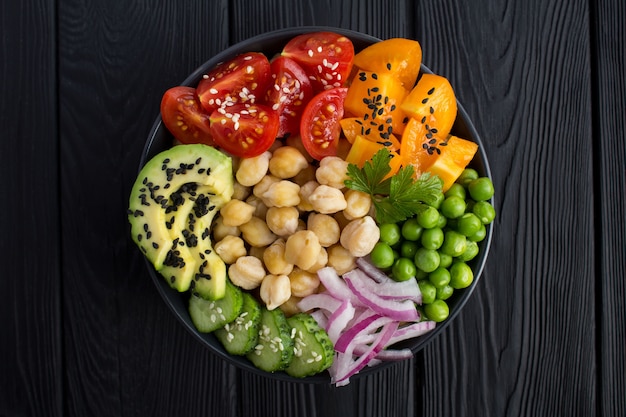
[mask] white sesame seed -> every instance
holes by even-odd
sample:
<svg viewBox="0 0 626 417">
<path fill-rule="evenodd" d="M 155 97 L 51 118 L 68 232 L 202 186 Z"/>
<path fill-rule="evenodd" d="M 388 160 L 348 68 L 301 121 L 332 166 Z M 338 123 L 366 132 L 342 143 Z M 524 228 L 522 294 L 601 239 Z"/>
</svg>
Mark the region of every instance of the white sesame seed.
<svg viewBox="0 0 626 417">
<path fill-rule="evenodd" d="M 318 65 L 317 68 L 318 72 L 321 73 L 323 72 L 323 69 L 321 65 Z"/>
<path fill-rule="evenodd" d="M 252 74 L 254 72 L 254 68 L 251 66 L 247 66 L 246 69 L 246 73 L 248 74 Z"/>
<path fill-rule="evenodd" d="M 323 52 L 323 50 L 322 46 L 318 46 L 317 51 L 319 53 Z"/>
<path fill-rule="evenodd" d="M 310 56 L 308 57 L 313 57 L 314 53 L 313 50 L 309 49 L 307 52 L 307 54 Z"/>
<path fill-rule="evenodd" d="M 338 68 L 339 64 L 339 62 L 336 62 L 336 63 L 332 65 L 331 69 L 334 70 L 336 70 Z"/>
<path fill-rule="evenodd" d="M 201 77 L 204 79 L 208 79 L 208 76 L 209 75 L 205 74 Z"/>
<path fill-rule="evenodd" d="M 211 88 L 209 91 L 210 94 L 217 94 L 218 92 L 218 90 L 214 88 Z"/>
<path fill-rule="evenodd" d="M 275 111 L 279 109 L 280 107 L 280 103 L 274 103 L 272 106 L 272 110 L 276 110 Z"/>
<path fill-rule="evenodd" d="M 249 55 L 247 56 L 245 56 L 244 59 L 245 60 L 247 61 L 252 59 L 253 57 Z"/>
<path fill-rule="evenodd" d="M 239 122 L 235 122 L 234 125 L 234 129 L 236 132 L 239 128 Z"/>
</svg>

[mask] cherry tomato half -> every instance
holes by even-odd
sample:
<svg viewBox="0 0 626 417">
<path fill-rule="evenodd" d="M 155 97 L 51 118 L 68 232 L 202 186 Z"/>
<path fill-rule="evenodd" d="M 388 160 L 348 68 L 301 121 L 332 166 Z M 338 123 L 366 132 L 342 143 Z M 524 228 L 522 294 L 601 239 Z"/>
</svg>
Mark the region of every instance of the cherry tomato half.
<svg viewBox="0 0 626 417">
<path fill-rule="evenodd" d="M 269 107 L 259 104 L 235 104 L 224 108 L 219 108 L 210 115 L 211 131 L 216 145 L 232 155 L 240 157 L 252 157 L 257 156 L 268 150 L 275 140 L 279 126 L 279 115 Z"/>
<path fill-rule="evenodd" d="M 196 95 L 196 91 L 193 87 L 177 86 L 167 90 L 163 95 L 160 107 L 161 116 L 164 124 L 167 128 L 177 140 L 185 144 L 202 143 L 209 145 L 214 144 L 210 130 L 209 114 L 202 108 Z"/>
<path fill-rule="evenodd" d="M 303 144 L 308 153 L 315 159 L 320 160 L 326 156 L 336 155 L 338 143 L 341 131 L 340 121 L 343 116 L 343 105 L 347 92 L 347 87 L 338 87 L 321 92 L 312 98 L 307 105 L 303 114 L 300 126 L 300 133 Z"/>
<path fill-rule="evenodd" d="M 322 31 L 318 32 L 303 34 L 295 37 L 286 44 L 282 51 L 282 55 L 293 59 L 301 65 L 311 79 L 315 92 L 327 89 L 344 86 L 348 79 L 352 68 L 354 56 L 354 47 L 350 39 L 340 34 Z"/>
<path fill-rule="evenodd" d="M 202 105 L 210 115 L 216 109 L 235 103 L 253 103 L 263 97 L 271 81 L 270 63 L 266 56 L 256 51 L 239 55 L 234 58 L 219 65 L 203 77 L 197 87 L 197 93 Z"/>
<path fill-rule="evenodd" d="M 282 137 L 288 134 L 299 134 L 300 119 L 306 105 L 313 95 L 311 82 L 302 67 L 293 60 L 284 56 L 279 56 L 271 61 L 271 74 L 273 81 L 273 85 L 270 85 L 265 97 L 265 102 L 269 105 L 279 114 L 280 124 L 278 136 Z"/>
</svg>

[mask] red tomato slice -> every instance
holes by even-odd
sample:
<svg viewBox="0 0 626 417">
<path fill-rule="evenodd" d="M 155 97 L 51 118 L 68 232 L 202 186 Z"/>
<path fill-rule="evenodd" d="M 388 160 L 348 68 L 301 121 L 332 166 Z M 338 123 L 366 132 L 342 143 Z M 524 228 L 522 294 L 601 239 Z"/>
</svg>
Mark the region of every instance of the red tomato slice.
<svg viewBox="0 0 626 417">
<path fill-rule="evenodd" d="M 314 159 L 320 160 L 326 156 L 336 155 L 341 131 L 340 121 L 344 114 L 343 105 L 347 92 L 347 87 L 338 87 L 321 92 L 312 98 L 307 105 L 302 116 L 300 128 L 301 139 L 306 150 Z"/>
<path fill-rule="evenodd" d="M 315 91 L 319 91 L 332 88 L 344 86 L 348 80 L 352 68 L 354 56 L 354 47 L 350 39 L 340 34 L 329 32 L 316 32 L 296 36 L 286 44 L 282 51 L 282 55 L 293 59 L 301 65 L 310 77 Z"/>
<path fill-rule="evenodd" d="M 288 134 L 299 134 L 300 119 L 306 105 L 313 95 L 311 82 L 305 72 L 294 60 L 283 56 L 279 56 L 271 61 L 271 69 L 273 84 L 269 88 L 266 94 L 265 101 L 269 105 L 279 114 L 280 122 L 278 137 L 282 137 Z"/>
<path fill-rule="evenodd" d="M 257 156 L 269 149 L 274 142 L 279 128 L 279 116 L 267 106 L 259 104 L 234 104 L 224 109 L 220 107 L 210 115 L 211 131 L 216 145 L 235 156 L 242 157 L 252 157 Z"/>
<path fill-rule="evenodd" d="M 236 103 L 253 103 L 263 97 L 271 81 L 270 63 L 266 56 L 256 51 L 239 55 L 233 59 L 219 65 L 203 77 L 197 87 L 197 93 L 202 105 L 209 114 L 221 107 Z"/>
<path fill-rule="evenodd" d="M 177 86 L 166 91 L 162 98 L 160 109 L 162 119 L 165 126 L 177 140 L 185 144 L 200 143 L 211 145 L 214 143 L 211 135 L 210 128 L 209 114 L 203 109 L 196 95 L 196 91 L 193 87 Z"/>
</svg>

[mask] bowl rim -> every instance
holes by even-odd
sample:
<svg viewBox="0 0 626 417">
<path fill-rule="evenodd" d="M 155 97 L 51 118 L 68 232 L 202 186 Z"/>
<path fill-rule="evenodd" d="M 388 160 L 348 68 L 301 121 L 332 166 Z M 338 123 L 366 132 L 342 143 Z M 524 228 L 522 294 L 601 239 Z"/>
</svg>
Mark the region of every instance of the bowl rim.
<svg viewBox="0 0 626 417">
<path fill-rule="evenodd" d="M 193 326 L 186 308 L 181 309 L 188 315 L 183 314 L 179 305 L 174 304 L 173 297 L 184 297 L 184 295 L 170 288 L 146 258 L 144 257 L 150 276 L 160 295 L 176 318 L 188 332 L 208 350 L 230 364 L 242 370 L 261 376 L 280 381 L 307 384 L 332 384 L 327 371 L 304 378 L 291 377 L 282 371 L 271 373 L 258 369 L 244 357 L 231 355 L 222 347 L 213 334 L 202 334 Z M 195 86 L 208 69 L 241 53 L 249 52 L 248 47 L 259 45 L 278 39 L 288 39 L 301 34 L 322 31 L 329 31 L 338 33 L 362 44 L 380 42 L 382 39 L 360 32 L 348 29 L 326 26 L 300 26 L 284 28 L 266 32 L 241 40 L 209 58 L 186 77 L 179 85 Z M 482 275 L 491 246 L 494 226 L 492 222 L 486 226 L 486 234 L 478 257 L 473 260 L 474 281 L 455 298 L 456 302 L 447 319 L 436 325 L 435 329 L 417 338 L 411 339 L 413 343 L 409 347 L 414 354 L 424 349 L 428 344 L 442 333 L 459 314 L 473 293 Z M 487 155 L 482 141 L 466 110 L 457 98 L 457 118 L 453 130 L 463 129 L 472 141 L 478 144 L 479 168 L 482 176 L 492 177 Z M 139 171 L 156 152 L 155 147 L 160 132 L 168 136 L 159 113 L 153 124 L 143 148 L 139 164 Z M 365 368 L 349 379 L 355 380 L 393 366 L 399 362 L 389 361 Z M 421 63 L 421 72 L 433 73 L 427 66 Z"/>
</svg>

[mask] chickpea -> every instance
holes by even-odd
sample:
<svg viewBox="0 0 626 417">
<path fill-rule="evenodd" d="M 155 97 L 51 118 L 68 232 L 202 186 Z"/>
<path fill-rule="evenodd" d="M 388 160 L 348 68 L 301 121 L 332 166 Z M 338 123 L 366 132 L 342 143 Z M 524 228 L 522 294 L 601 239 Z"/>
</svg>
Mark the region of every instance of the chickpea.
<svg viewBox="0 0 626 417">
<path fill-rule="evenodd" d="M 233 193 L 231 197 L 233 199 L 240 200 L 244 201 L 251 193 L 251 187 L 244 186 L 239 183 L 236 181 L 234 181 L 233 186 Z"/>
<path fill-rule="evenodd" d="M 240 184 L 246 186 L 253 186 L 260 182 L 267 172 L 269 167 L 269 161 L 271 156 L 271 152 L 265 152 L 258 156 L 250 158 L 242 158 L 236 171 L 235 177 Z"/>
<path fill-rule="evenodd" d="M 279 275 L 283 274 L 287 275 L 291 273 L 294 267 L 293 264 L 288 263 L 285 258 L 285 248 L 286 244 L 284 239 L 279 238 L 264 250 L 263 255 L 263 261 L 266 269 L 272 274 Z"/>
<path fill-rule="evenodd" d="M 219 241 L 230 235 L 233 236 L 239 236 L 241 233 L 239 227 L 233 226 L 228 226 L 224 224 L 221 215 L 212 222 L 211 229 L 214 241 Z"/>
<path fill-rule="evenodd" d="M 266 272 L 261 261 L 257 258 L 252 256 L 244 256 L 237 259 L 235 263 L 229 266 L 228 271 L 228 275 L 233 284 L 247 290 L 251 290 L 258 287 L 266 276 Z"/>
<path fill-rule="evenodd" d="M 309 165 L 303 169 L 291 180 L 301 186 L 305 184 L 310 181 L 315 181 L 316 179 L 315 175 L 316 169 L 313 165 Z"/>
<path fill-rule="evenodd" d="M 220 215 L 225 226 L 239 226 L 250 221 L 255 211 L 255 207 L 241 200 L 231 199 L 220 210 Z"/>
<path fill-rule="evenodd" d="M 275 234 L 279 236 L 288 236 L 294 233 L 298 229 L 299 216 L 299 212 L 297 208 L 293 207 L 270 207 L 267 211 L 265 219 L 270 230 Z"/>
<path fill-rule="evenodd" d="M 289 135 L 284 143 L 288 146 L 294 147 L 294 148 L 298 149 L 308 162 L 310 163 L 314 160 L 305 149 L 300 135 Z"/>
<path fill-rule="evenodd" d="M 322 184 L 317 187 L 309 197 L 308 199 L 314 210 L 320 213 L 327 214 L 335 213 L 345 209 L 347 205 L 345 198 L 342 192 L 337 188 Z"/>
<path fill-rule="evenodd" d="M 343 211 L 344 216 L 349 220 L 353 220 L 368 215 L 372 204 L 371 196 L 368 194 L 360 191 L 352 190 L 348 190 L 345 195 L 347 206 Z"/>
<path fill-rule="evenodd" d="M 318 260 L 319 253 L 322 248 L 317 237 L 314 232 L 307 230 L 301 230 L 288 237 L 286 241 L 285 253 L 285 257 L 288 262 L 305 270 L 312 267 Z"/>
<path fill-rule="evenodd" d="M 266 215 L 268 208 L 265 204 L 261 199 L 254 195 L 250 195 L 246 200 L 246 203 L 251 205 L 255 207 L 254 215 L 252 216 L 257 217 L 262 219 L 266 217 Z"/>
<path fill-rule="evenodd" d="M 252 217 L 248 222 L 241 225 L 240 228 L 244 240 L 250 245 L 254 247 L 258 247 L 267 246 L 276 240 L 277 236 L 273 234 L 265 222 L 261 219 L 257 217 Z"/>
<path fill-rule="evenodd" d="M 343 275 L 343 274 L 352 270 L 356 268 L 356 258 L 345 248 L 341 244 L 337 244 L 328 248 L 328 264 L 326 265 L 333 267 L 339 275 Z"/>
<path fill-rule="evenodd" d="M 344 181 L 349 179 L 347 172 L 348 162 L 337 156 L 327 156 L 322 159 L 318 168 L 316 171 L 316 179 L 321 184 L 330 186 L 339 189 L 343 189 L 345 186 Z"/>
<path fill-rule="evenodd" d="M 279 307 L 288 318 L 296 314 L 301 312 L 297 305 L 301 301 L 302 297 L 297 297 L 292 294 L 290 298 L 285 302 L 279 306 Z"/>
<path fill-rule="evenodd" d="M 320 269 L 326 266 L 327 266 L 328 260 L 328 254 L 325 248 L 321 247 L 318 255 L 316 259 L 314 264 L 310 267 L 306 269 L 307 272 L 316 273 Z"/>
<path fill-rule="evenodd" d="M 327 214 L 317 213 L 314 212 L 309 214 L 307 221 L 307 228 L 315 233 L 323 247 L 328 247 L 338 242 L 340 237 L 340 230 L 339 223 L 331 216 Z"/>
<path fill-rule="evenodd" d="M 247 251 L 245 247 L 245 242 L 240 237 L 228 235 L 221 240 L 217 242 L 213 245 L 215 251 L 226 264 L 231 264 L 235 263 L 238 258 L 246 255 Z"/>
<path fill-rule="evenodd" d="M 289 146 L 284 146 L 277 149 L 274 152 L 269 162 L 269 172 L 275 176 L 282 179 L 286 179 L 294 177 L 302 170 L 308 167 L 309 163 L 299 150 L 297 148 Z"/>
<path fill-rule="evenodd" d="M 250 246 L 248 250 L 248 255 L 256 258 L 263 262 L 263 257 L 264 253 L 268 246 L 262 246 L 258 247 Z"/>
<path fill-rule="evenodd" d="M 269 274 L 263 278 L 260 287 L 260 297 L 265 303 L 268 310 L 273 310 L 291 298 L 291 290 L 289 277 L 286 275 L 277 275 Z"/>
<path fill-rule="evenodd" d="M 298 205 L 298 209 L 304 212 L 309 211 L 313 211 L 314 209 L 309 199 L 311 195 L 316 190 L 319 185 L 320 184 L 313 180 L 307 182 L 300 187 L 299 198 L 300 196 L 300 202 Z"/>
<path fill-rule="evenodd" d="M 295 268 L 289 276 L 292 296 L 300 297 L 302 298 L 317 292 L 320 284 L 320 280 L 316 273 L 308 272 L 299 268 Z"/>
<path fill-rule="evenodd" d="M 268 189 L 261 197 L 268 207 L 276 206 L 277 207 L 288 207 L 297 206 L 300 202 L 299 192 L 300 190 L 300 186 L 288 180 L 281 180 L 270 185 Z"/>
<path fill-rule="evenodd" d="M 271 185 L 281 180 L 280 179 L 271 175 L 266 175 L 254 186 L 252 191 L 254 196 L 258 198 L 263 200 L 263 194 L 269 189 Z"/>
<path fill-rule="evenodd" d="M 342 230 L 340 239 L 341 245 L 349 251 L 354 257 L 362 257 L 368 255 L 380 238 L 380 231 L 376 223 L 373 218 L 369 216 L 365 216 L 365 217 L 353 220 Z"/>
</svg>

